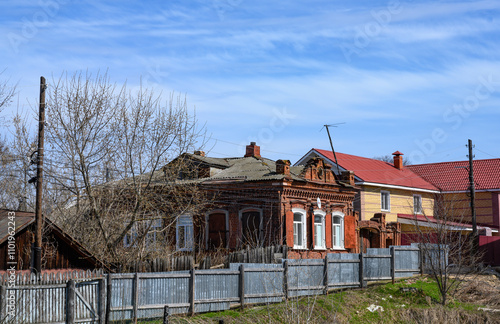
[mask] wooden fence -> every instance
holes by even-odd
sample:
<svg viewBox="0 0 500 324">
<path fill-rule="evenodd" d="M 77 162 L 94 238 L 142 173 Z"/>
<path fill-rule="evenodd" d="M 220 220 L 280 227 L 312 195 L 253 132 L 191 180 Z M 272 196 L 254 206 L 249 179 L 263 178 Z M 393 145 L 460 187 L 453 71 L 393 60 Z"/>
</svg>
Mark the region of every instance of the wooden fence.
<svg viewBox="0 0 500 324">
<path fill-rule="evenodd" d="M 249 304 L 275 303 L 287 298 L 293 298 L 299 296 L 323 294 L 333 289 L 365 286 L 367 281 L 382 280 L 394 280 L 399 277 L 411 276 L 422 271 L 422 259 L 418 247 L 404 246 L 385 249 L 368 249 L 367 254 L 328 254 L 325 259 L 315 260 L 285 260 L 279 264 L 232 263 L 228 269 L 197 270 L 153 273 L 108 274 L 103 278 L 84 281 L 70 280 L 65 284 L 15 286 L 9 287 L 4 285 L 1 289 L 0 314 L 3 320 L 12 320 L 16 322 L 36 323 L 40 322 L 49 323 L 100 323 L 123 320 L 137 322 L 138 319 L 162 317 L 166 305 L 170 314 L 192 314 L 202 312 L 225 310 L 238 305 L 242 307 Z M 7 313 L 11 294 L 17 297 L 15 317 L 9 317 Z"/>
</svg>

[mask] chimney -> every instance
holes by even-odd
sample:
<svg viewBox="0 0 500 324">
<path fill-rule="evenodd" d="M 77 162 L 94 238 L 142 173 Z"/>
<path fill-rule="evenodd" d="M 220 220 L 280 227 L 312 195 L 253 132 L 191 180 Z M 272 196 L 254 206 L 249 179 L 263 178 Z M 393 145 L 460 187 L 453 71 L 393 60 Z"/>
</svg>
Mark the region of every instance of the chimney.
<svg viewBox="0 0 500 324">
<path fill-rule="evenodd" d="M 349 170 L 341 172 L 340 179 L 345 182 L 352 186 L 356 185 L 355 184 L 355 175 L 353 171 L 347 171 Z"/>
<path fill-rule="evenodd" d="M 252 157 L 261 158 L 260 153 L 260 146 L 258 146 L 257 147 L 256 142 L 251 142 L 249 146 L 248 144 L 246 147 L 246 153 L 244 157 Z"/>
<path fill-rule="evenodd" d="M 290 174 L 290 168 L 291 162 L 288 160 L 279 160 L 277 161 L 276 162 L 276 172 L 277 174 L 281 174 L 287 176 L 291 175 Z"/>
<path fill-rule="evenodd" d="M 403 156 L 402 158 L 403 153 L 397 151 L 391 154 L 394 155 L 394 167 L 400 170 L 404 169 L 403 168 Z"/>
<path fill-rule="evenodd" d="M 201 157 L 205 157 L 205 152 L 203 151 L 194 151 L 194 155 L 201 156 Z"/>
</svg>

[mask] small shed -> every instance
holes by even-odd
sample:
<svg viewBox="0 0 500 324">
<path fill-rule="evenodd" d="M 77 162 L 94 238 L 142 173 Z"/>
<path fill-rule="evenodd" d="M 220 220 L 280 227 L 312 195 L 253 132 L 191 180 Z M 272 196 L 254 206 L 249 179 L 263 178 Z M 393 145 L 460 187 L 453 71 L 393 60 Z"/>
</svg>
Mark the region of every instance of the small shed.
<svg viewBox="0 0 500 324">
<path fill-rule="evenodd" d="M 32 248 L 34 240 L 35 226 L 35 214 L 31 212 L 14 211 L 10 210 L 0 209 L 0 270 L 29 270 L 31 265 L 32 256 Z M 78 242 L 66 233 L 49 219 L 45 217 L 43 229 L 42 260 L 42 270 L 61 269 L 78 269 L 91 270 L 105 267 L 103 263 L 98 260 Z"/>
</svg>

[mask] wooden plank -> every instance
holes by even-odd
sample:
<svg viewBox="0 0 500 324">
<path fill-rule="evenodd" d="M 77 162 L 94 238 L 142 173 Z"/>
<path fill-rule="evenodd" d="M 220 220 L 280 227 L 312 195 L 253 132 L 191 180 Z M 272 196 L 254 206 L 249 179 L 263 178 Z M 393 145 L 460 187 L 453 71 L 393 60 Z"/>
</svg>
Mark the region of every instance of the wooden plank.
<svg viewBox="0 0 500 324">
<path fill-rule="evenodd" d="M 240 304 L 242 310 L 244 309 L 245 303 L 245 268 L 243 263 L 242 265 L 240 265 L 239 284 Z"/>
<path fill-rule="evenodd" d="M 75 294 L 76 290 L 75 285 L 75 281 L 73 280 L 69 280 L 66 286 L 67 291 L 66 296 L 67 296 L 66 301 L 66 323 L 70 324 L 74 324 L 75 322 Z"/>
<path fill-rule="evenodd" d="M 396 283 L 395 282 L 395 251 L 394 247 L 391 247 L 390 251 L 391 253 L 391 270 L 392 284 Z"/>
<path fill-rule="evenodd" d="M 324 290 L 324 286 L 302 286 L 300 287 L 293 287 L 289 288 L 290 291 L 307 290 Z"/>
<path fill-rule="evenodd" d="M 417 273 L 421 270 L 419 269 L 396 269 L 395 272 L 401 272 L 399 273 L 406 272 L 415 272 Z"/>
<path fill-rule="evenodd" d="M 239 275 L 239 271 L 233 270 L 209 270 L 211 271 L 203 270 L 195 270 L 197 276 L 198 275 Z"/>
<path fill-rule="evenodd" d="M 99 293 L 98 308 L 99 324 L 105 324 L 106 320 L 106 280 L 102 277 L 99 281 L 98 287 Z"/>
<path fill-rule="evenodd" d="M 364 254 L 361 252 L 359 256 L 359 274 L 360 288 L 364 288 L 365 287 L 364 276 Z"/>
<path fill-rule="evenodd" d="M 324 259 L 323 277 L 324 293 L 326 296 L 328 293 L 328 259 L 327 254 Z"/>
<path fill-rule="evenodd" d="M 347 264 L 352 263 L 358 263 L 361 261 L 359 260 L 328 260 L 328 263 L 339 263 L 343 264 L 343 263 Z"/>
<path fill-rule="evenodd" d="M 248 298 L 263 298 L 270 297 L 268 298 L 277 297 L 285 297 L 285 294 L 283 293 L 264 293 L 262 294 L 246 294 L 245 297 Z"/>
<path fill-rule="evenodd" d="M 385 280 L 392 280 L 392 277 L 388 276 L 389 277 L 373 277 L 365 278 L 365 281 L 370 281 Z"/>
<path fill-rule="evenodd" d="M 110 323 L 111 310 L 112 290 L 112 275 L 110 272 L 107 277 L 106 297 L 106 306 L 105 323 L 108 324 Z"/>
<path fill-rule="evenodd" d="M 284 290 L 285 299 L 288 299 L 289 297 L 288 272 L 288 260 L 285 260 L 284 263 L 284 275 L 283 279 L 284 287 L 283 286 Z"/>
<path fill-rule="evenodd" d="M 328 285 L 328 288 L 338 287 L 347 286 L 359 286 L 360 284 L 360 282 L 342 282 L 340 283 L 333 283 Z"/>
<path fill-rule="evenodd" d="M 391 258 L 391 257 L 390 253 L 389 255 L 369 255 L 365 254 L 364 257 L 365 258 Z"/>
<path fill-rule="evenodd" d="M 195 270 L 193 269 L 191 270 L 190 287 L 190 312 L 191 316 L 194 316 L 195 312 Z"/>
<path fill-rule="evenodd" d="M 3 321 L 6 316 L 6 312 L 8 303 L 7 298 L 7 291 L 6 286 L 3 285 L 3 281 L 2 284 L 0 287 L 0 320 L 2 320 Z"/>
<path fill-rule="evenodd" d="M 284 272 L 284 268 L 245 268 L 245 272 Z"/>
<path fill-rule="evenodd" d="M 138 315 L 139 289 L 139 273 L 136 272 L 134 275 L 133 286 L 133 297 L 132 301 L 133 309 L 133 324 L 137 324 L 138 319 Z"/>
<path fill-rule="evenodd" d="M 209 299 L 200 299 L 195 301 L 196 304 L 216 303 L 229 302 L 238 302 L 240 301 L 240 297 L 225 297 L 227 298 Z"/>
</svg>

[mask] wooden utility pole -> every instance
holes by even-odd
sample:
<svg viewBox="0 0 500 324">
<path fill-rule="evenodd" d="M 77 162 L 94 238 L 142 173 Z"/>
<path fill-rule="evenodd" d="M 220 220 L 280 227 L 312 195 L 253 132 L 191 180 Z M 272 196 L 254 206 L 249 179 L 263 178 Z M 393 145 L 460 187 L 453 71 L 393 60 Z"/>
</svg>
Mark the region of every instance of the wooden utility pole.
<svg viewBox="0 0 500 324">
<path fill-rule="evenodd" d="M 478 236 L 476 219 L 475 200 L 475 188 L 473 170 L 473 148 L 471 138 L 468 141 L 468 148 L 469 156 L 468 154 L 469 162 L 469 180 L 470 188 L 469 186 L 470 194 L 470 204 L 472 220 L 472 238 L 471 236 L 473 247 L 473 254 L 477 251 L 476 247 L 477 241 L 477 234 Z"/>
<path fill-rule="evenodd" d="M 44 138 L 45 116 L 45 99 L 46 81 L 43 75 L 40 79 L 40 93 L 39 116 L 39 130 L 38 139 L 37 162 L 37 173 L 36 180 L 37 178 L 36 197 L 35 222 L 36 225 L 34 251 L 33 256 L 34 260 L 33 265 L 34 265 L 32 270 L 37 274 L 41 274 L 42 235 L 43 220 L 42 209 L 43 168 L 44 146 Z"/>
</svg>

